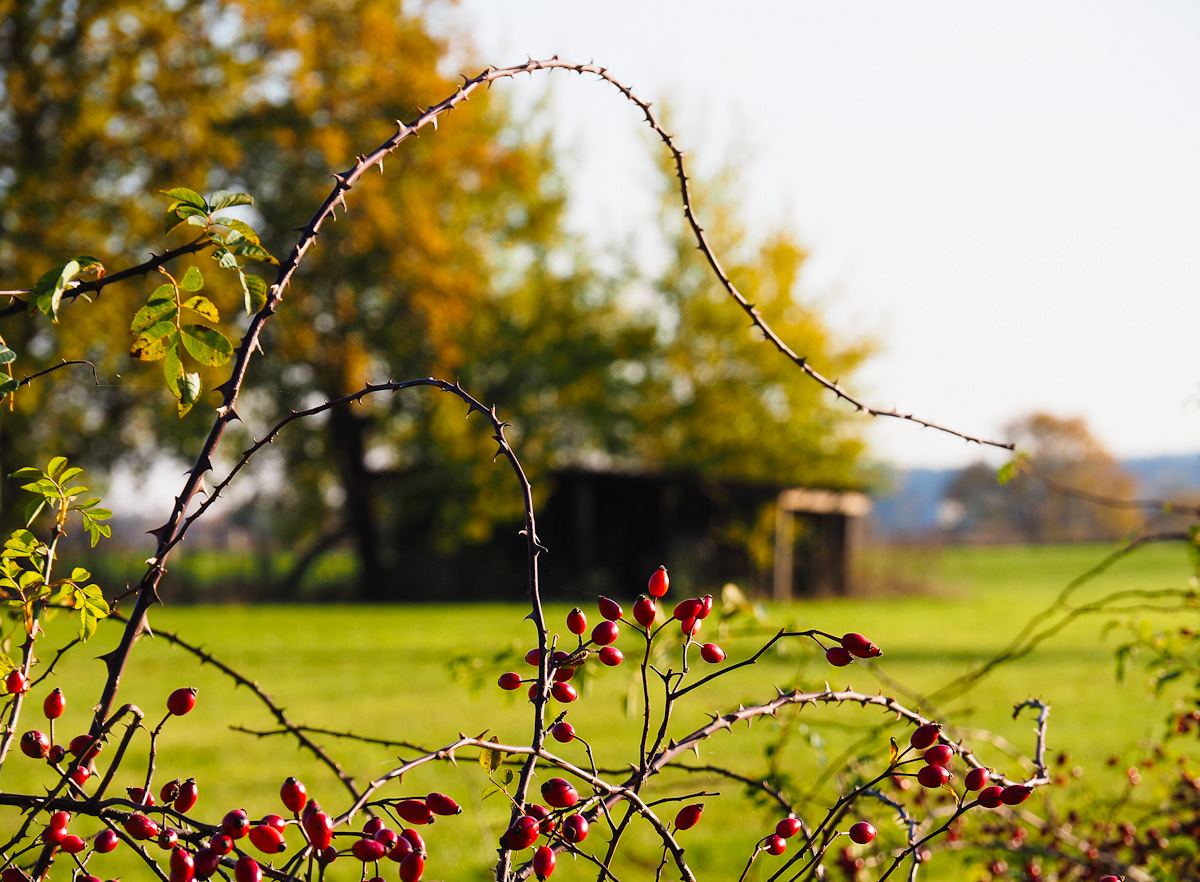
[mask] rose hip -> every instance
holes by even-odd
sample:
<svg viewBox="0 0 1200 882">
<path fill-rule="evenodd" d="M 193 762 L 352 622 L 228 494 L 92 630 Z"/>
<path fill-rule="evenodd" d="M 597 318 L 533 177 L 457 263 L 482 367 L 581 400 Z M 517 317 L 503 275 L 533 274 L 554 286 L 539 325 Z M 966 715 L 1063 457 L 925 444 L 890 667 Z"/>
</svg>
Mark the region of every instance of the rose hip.
<svg viewBox="0 0 1200 882">
<path fill-rule="evenodd" d="M 647 593 L 656 598 L 662 597 L 667 593 L 669 586 L 669 579 L 668 572 L 665 566 L 660 566 L 650 577 L 648 582 Z"/>
</svg>

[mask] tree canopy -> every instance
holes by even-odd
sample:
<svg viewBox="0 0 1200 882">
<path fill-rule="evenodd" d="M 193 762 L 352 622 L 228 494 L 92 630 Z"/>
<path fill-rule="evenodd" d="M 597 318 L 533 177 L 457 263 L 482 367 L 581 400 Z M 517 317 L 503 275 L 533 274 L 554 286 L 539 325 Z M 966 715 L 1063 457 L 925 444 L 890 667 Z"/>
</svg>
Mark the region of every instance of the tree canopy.
<svg viewBox="0 0 1200 882">
<path fill-rule="evenodd" d="M 671 258 L 657 279 L 608 278 L 564 227 L 565 191 L 551 148 L 491 90 L 443 120 L 439 131 L 408 144 L 350 197 L 351 222 L 327 226 L 269 328 L 270 357 L 255 362 L 244 394 L 247 436 L 259 434 L 290 411 L 361 388 L 365 381 L 435 375 L 453 378 L 516 424 L 514 436 L 535 483 L 551 469 L 574 464 L 680 470 L 739 480 L 843 486 L 855 483 L 862 444 L 846 412 L 759 341 L 707 275 L 685 228 L 666 222 Z M 455 91 L 443 62 L 465 54 L 461 38 L 435 35 L 424 16 L 383 0 L 319 0 L 299 7 L 276 0 L 154 3 L 113 0 L 76 4 L 0 0 L 0 258 L 12 289 L 76 254 L 95 254 L 107 267 L 124 267 L 186 239 L 187 228 L 163 236 L 161 191 L 180 186 L 253 193 L 252 219 L 266 249 L 282 254 L 329 188 L 330 175 L 394 131 L 392 122 Z M 493 467 L 487 434 L 463 419 L 462 406 L 446 396 L 410 394 L 336 410 L 320 422 L 285 432 L 273 449 L 282 486 L 261 482 L 251 518 L 307 560 L 339 541 L 352 543 L 360 562 L 360 597 L 421 597 L 422 587 L 404 578 L 404 555 L 418 548 L 449 555 L 520 515 L 503 470 Z M 42 314 L 10 314 L 0 329 L 28 372 L 66 357 L 94 361 L 103 384 L 92 391 L 53 380 L 20 393 L 4 419 L 0 466 L 8 474 L 54 437 L 64 454 L 108 465 L 152 436 L 183 441 L 206 428 L 194 412 L 179 420 L 158 368 L 130 360 L 129 320 L 159 279 L 108 286 L 94 304 L 70 304 L 52 335 Z M 714 184 L 699 199 L 737 276 L 776 328 L 805 354 L 843 376 L 865 355 L 862 347 L 837 348 L 815 312 L 797 299 L 796 282 L 806 254 L 786 231 L 755 244 L 739 231 L 728 194 Z M 241 291 L 231 273 L 220 278 L 222 326 L 236 338 Z M 220 367 L 201 368 L 205 392 L 222 382 Z M 624 293 L 633 280 L 652 295 L 632 304 Z M 171 451 L 141 449 L 146 459 Z"/>
</svg>

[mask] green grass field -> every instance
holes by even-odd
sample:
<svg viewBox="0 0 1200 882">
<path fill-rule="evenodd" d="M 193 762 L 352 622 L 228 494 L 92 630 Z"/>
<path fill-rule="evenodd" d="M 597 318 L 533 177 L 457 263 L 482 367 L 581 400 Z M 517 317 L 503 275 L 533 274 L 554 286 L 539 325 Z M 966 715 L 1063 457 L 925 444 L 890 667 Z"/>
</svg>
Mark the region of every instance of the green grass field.
<svg viewBox="0 0 1200 882">
<path fill-rule="evenodd" d="M 529 671 L 520 658 L 533 642 L 533 629 L 518 604 L 461 607 L 183 607 L 154 610 L 152 628 L 179 633 L 260 683 L 297 723 L 434 746 L 486 730 L 506 741 L 528 740 L 528 712 L 522 693 L 503 693 L 493 684 L 503 670 Z M 930 590 L 914 594 L 802 603 L 765 609 L 763 627 L 753 636 L 731 632 L 718 638 L 733 661 L 746 657 L 778 626 L 864 632 L 886 650 L 877 667 L 830 668 L 811 643 L 789 643 L 760 662 L 695 692 L 673 720 L 672 734 L 685 734 L 713 713 L 774 697 L 774 687 L 819 688 L 823 682 L 895 695 L 906 703 L 933 692 L 999 650 L 1072 579 L 1105 557 L 1108 548 L 1082 547 L 951 549 L 936 555 L 891 553 L 874 565 L 906 585 L 922 581 Z M 1135 758 L 1139 741 L 1161 734 L 1171 698 L 1150 702 L 1138 667 L 1120 684 L 1114 676 L 1113 654 L 1121 635 L 1101 632 L 1114 613 L 1081 616 L 1029 655 L 1000 667 L 965 695 L 945 699 L 940 709 L 987 761 L 1017 776 L 1021 769 L 1000 747 L 975 739 L 976 729 L 989 729 L 1024 752 L 1032 747 L 1032 719 L 1011 720 L 1011 706 L 1032 694 L 1051 703 L 1050 755 L 1065 751 L 1084 772 L 1057 800 L 1119 792 L 1126 761 L 1112 769 L 1104 761 L 1113 753 Z M 186 722 L 172 720 L 161 735 L 155 782 L 194 775 L 202 788 L 196 814 L 215 819 L 236 806 L 258 815 L 279 811 L 278 788 L 284 777 L 298 774 L 327 809 L 339 810 L 348 802 L 340 784 L 289 739 L 232 733 L 231 722 L 262 730 L 277 725 L 253 695 L 161 637 L 139 643 L 120 698 L 140 705 L 155 723 L 169 691 L 184 684 L 199 687 L 199 704 Z M 692 763 L 726 764 L 752 777 L 765 769 L 764 749 L 775 743 L 796 795 L 832 786 L 825 777 L 842 766 L 842 751 L 855 743 L 874 769 L 886 765 L 888 733 L 906 740 L 908 728 L 894 723 L 862 743 L 863 723 L 886 723 L 876 712 L 846 707 L 805 709 L 714 740 Z M 481 801 L 487 781 L 474 756 L 464 754 L 457 766 L 429 766 L 382 791 L 388 797 L 445 789 L 465 805 L 464 815 L 439 822 L 426 836 L 431 855 L 426 878 L 485 879 L 507 811 L 499 796 Z M 737 878 L 755 841 L 770 830 L 780 813 L 751 806 L 729 780 L 681 772 L 664 778 L 658 795 L 721 790 L 725 799 L 708 798 L 705 818 L 695 831 L 679 834 L 703 879 Z M 635 755 L 639 718 L 626 713 L 636 695 L 630 661 L 587 677 L 568 718 L 594 744 L 598 765 L 618 770 Z M 1189 570 L 1183 549 L 1166 547 L 1143 550 L 1079 590 L 1073 601 L 1080 606 L 1114 591 L 1186 586 Z M 59 664 L 53 681 L 68 693 L 68 711 L 56 732 L 62 741 L 83 729 L 104 671 L 94 657 L 114 645 L 112 627 Z M 380 748 L 323 736 L 319 739 L 360 782 L 384 773 L 408 750 Z M 658 858 L 649 838 L 640 835 L 618 874 L 623 880 L 648 878 Z M 2 770 L 4 791 L 36 787 L 42 778 L 38 765 L 16 753 Z M 923 879 L 957 878 L 952 861 L 939 856 Z M 121 784 L 133 786 L 145 772 L 145 756 L 127 762 Z M 592 878 L 595 870 L 561 861 L 561 878 Z M 146 872 L 121 867 L 115 855 L 104 858 L 103 878 L 124 868 L 127 880 Z M 872 807 L 883 840 L 899 836 L 885 813 Z M 572 761 L 587 762 L 582 747 L 555 745 Z M 566 606 L 554 606 L 547 617 L 561 632 Z M 358 878 L 349 865 L 337 864 L 330 878 Z M 1156 619 L 1197 623 L 1195 610 Z M 51 628 L 52 638 L 70 632 L 65 622 Z M 776 859 L 762 856 L 749 878 Z M 618 643 L 633 655 L 633 634 Z M 672 598 L 681 597 L 686 586 L 672 586 Z M 714 639 L 712 619 L 703 637 Z"/>
</svg>

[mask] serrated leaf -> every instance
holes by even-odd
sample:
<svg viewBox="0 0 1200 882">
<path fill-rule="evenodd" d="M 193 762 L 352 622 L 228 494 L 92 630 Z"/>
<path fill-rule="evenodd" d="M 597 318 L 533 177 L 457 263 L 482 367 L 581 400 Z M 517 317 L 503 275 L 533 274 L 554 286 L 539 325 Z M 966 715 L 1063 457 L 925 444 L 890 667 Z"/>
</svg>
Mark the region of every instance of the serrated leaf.
<svg viewBox="0 0 1200 882">
<path fill-rule="evenodd" d="M 247 224 L 237 219 L 222 217 L 213 219 L 213 224 L 227 227 L 232 232 L 226 235 L 225 241 L 231 244 L 238 241 L 248 241 L 257 245 L 261 245 L 260 239 L 256 231 Z M 232 233 L 238 233 L 237 237 L 232 237 Z"/>
<path fill-rule="evenodd" d="M 12 377 L 6 376 L 4 377 L 0 377 L 0 398 L 15 390 L 19 387 L 20 382 Z"/>
<path fill-rule="evenodd" d="M 247 315 L 252 315 L 258 312 L 267 303 L 267 286 L 265 281 L 256 275 L 247 273 L 239 273 L 245 298 Z"/>
<path fill-rule="evenodd" d="M 207 298 L 201 295 L 197 295 L 190 298 L 183 304 L 183 308 L 192 310 L 197 313 L 203 318 L 209 321 L 215 322 L 220 320 L 219 312 L 213 303 Z"/>
<path fill-rule="evenodd" d="M 181 330 L 183 346 L 191 356 L 203 364 L 211 366 L 219 366 L 228 361 L 233 352 L 232 344 L 224 335 L 214 329 L 205 326 L 192 324 L 183 326 Z"/>
<path fill-rule="evenodd" d="M 173 346 L 165 353 L 163 369 L 168 389 L 174 397 L 179 398 L 178 386 L 184 372 L 178 348 Z"/>
<path fill-rule="evenodd" d="M 182 378 L 179 387 L 178 413 L 180 417 L 186 415 L 198 399 L 201 391 L 201 379 L 198 373 L 185 373 Z"/>
<path fill-rule="evenodd" d="M 162 301 L 166 301 L 173 304 L 176 303 L 176 297 L 174 284 L 168 283 L 164 283 L 156 288 L 147 300 L 148 305 L 154 304 Z"/>
<path fill-rule="evenodd" d="M 202 210 L 207 210 L 208 206 L 204 199 L 196 192 L 188 188 L 180 187 L 159 191 L 168 196 L 173 200 L 171 205 L 168 211 L 173 211 L 179 206 L 183 205 L 196 207 Z"/>
<path fill-rule="evenodd" d="M 225 269 L 236 269 L 238 265 L 236 258 L 229 250 L 222 245 L 215 250 L 213 256 L 221 267 Z"/>
<path fill-rule="evenodd" d="M 83 469 L 78 467 L 73 467 L 66 470 L 59 476 L 58 480 L 63 484 L 68 482 L 83 472 Z"/>
<path fill-rule="evenodd" d="M 66 456 L 55 456 L 49 462 L 45 471 L 46 475 L 51 478 L 58 478 L 59 474 L 66 465 L 68 460 Z M 59 478 L 60 482 L 64 479 Z"/>
<path fill-rule="evenodd" d="M 191 292 L 198 291 L 202 289 L 204 282 L 202 274 L 198 268 L 191 266 L 186 271 L 180 285 L 181 289 Z"/>
<path fill-rule="evenodd" d="M 26 504 L 24 515 L 24 522 L 27 526 L 31 524 L 46 504 L 45 498 L 33 498 Z"/>
<path fill-rule="evenodd" d="M 235 254 L 257 260 L 274 264 L 278 264 L 278 262 L 265 248 L 248 241 L 243 241 L 231 245 L 231 249 Z"/>
<path fill-rule="evenodd" d="M 4 544 L 5 549 L 27 555 L 36 551 L 38 544 L 36 537 L 29 531 L 24 529 L 18 529 L 11 534 Z"/>
<path fill-rule="evenodd" d="M 172 321 L 160 321 L 141 333 L 135 340 L 131 348 L 131 355 L 143 361 L 154 361 L 163 358 L 169 350 L 178 346 L 179 338 L 178 330 Z"/>
<path fill-rule="evenodd" d="M 16 359 L 16 353 L 0 342 L 0 364 L 6 364 L 10 363 Z"/>
<path fill-rule="evenodd" d="M 503 751 L 485 747 L 480 748 L 479 763 L 490 776 L 497 769 L 501 767 L 505 755 Z M 492 743 L 499 743 L 497 735 L 488 740 Z"/>
<path fill-rule="evenodd" d="M 254 205 L 253 197 L 245 193 L 235 193 L 223 190 L 219 190 L 211 195 L 209 203 L 213 212 L 225 208 L 240 205 Z"/>
<path fill-rule="evenodd" d="M 8 475 L 9 478 L 21 478 L 31 476 L 41 476 L 42 472 L 38 469 L 31 467 L 24 467 L 13 472 Z"/>
</svg>

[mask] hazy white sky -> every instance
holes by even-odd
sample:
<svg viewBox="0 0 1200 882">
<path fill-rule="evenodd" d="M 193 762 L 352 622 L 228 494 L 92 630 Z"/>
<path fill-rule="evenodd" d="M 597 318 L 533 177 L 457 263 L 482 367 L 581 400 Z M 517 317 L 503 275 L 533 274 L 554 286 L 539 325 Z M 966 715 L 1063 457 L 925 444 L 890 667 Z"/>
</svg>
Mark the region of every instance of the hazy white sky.
<svg viewBox="0 0 1200 882">
<path fill-rule="evenodd" d="M 1101 440 L 1121 456 L 1200 451 L 1200 4 L 1189 2 L 834 3 L 631 0 L 462 0 L 457 16 L 486 60 L 498 65 L 552 55 L 600 63 L 644 96 L 675 108 L 674 133 L 700 171 L 734 157 L 745 168 L 745 217 L 753 228 L 788 221 L 813 253 L 804 291 L 842 332 L 876 336 L 881 352 L 851 385 L 871 404 L 910 411 L 971 433 L 998 438 L 1006 421 L 1033 408 L 1086 417 Z M 603 84 L 557 74 L 503 85 L 509 93 L 532 101 L 550 84 L 558 142 L 576 192 L 575 223 L 602 241 L 621 240 L 654 219 L 651 161 L 634 110 Z M 957 465 L 977 458 L 980 449 L 894 420 L 877 420 L 871 434 L 875 456 L 905 465 Z"/>
</svg>

